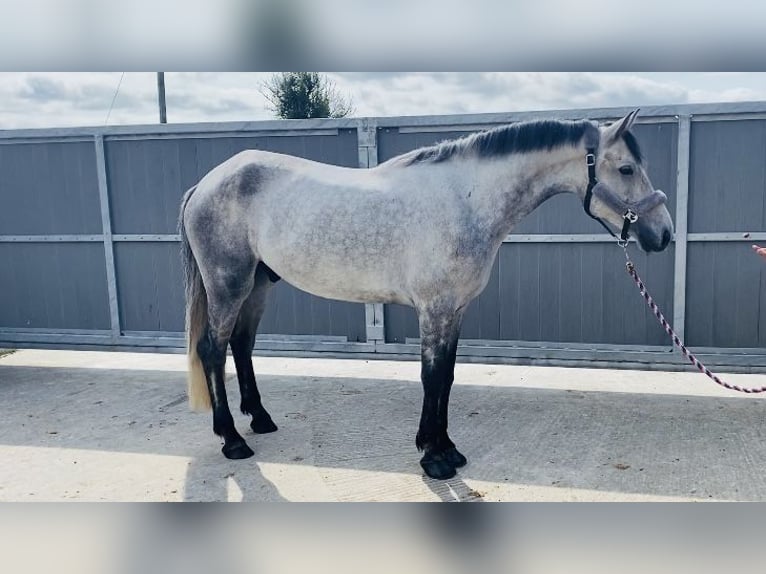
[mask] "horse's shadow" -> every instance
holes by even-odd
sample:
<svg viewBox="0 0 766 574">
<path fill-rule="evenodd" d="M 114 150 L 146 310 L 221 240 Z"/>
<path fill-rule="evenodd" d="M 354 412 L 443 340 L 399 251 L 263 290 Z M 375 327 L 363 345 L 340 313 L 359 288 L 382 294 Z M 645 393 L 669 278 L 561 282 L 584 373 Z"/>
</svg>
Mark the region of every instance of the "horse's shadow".
<svg viewBox="0 0 766 574">
<path fill-rule="evenodd" d="M 258 452 L 255 457 L 247 461 L 227 461 L 218 453 L 211 453 L 207 456 L 194 458 L 188 463 L 184 485 L 183 497 L 184 501 L 206 502 L 219 501 L 241 502 L 256 501 L 266 502 L 287 501 L 281 494 L 275 484 L 265 477 L 258 464 Z M 441 502 L 483 502 L 482 494 L 469 486 L 459 475 L 447 480 L 438 480 L 422 475 L 421 479 L 426 488 Z M 249 442 L 258 448 L 258 437 L 245 435 Z"/>
<path fill-rule="evenodd" d="M 224 501 L 235 502 L 262 501 L 267 502 L 286 501 L 274 483 L 265 478 L 257 462 L 257 456 L 247 461 L 227 461 L 220 452 L 203 457 L 191 458 L 187 466 L 183 490 L 183 500 L 198 502 L 219 502 Z"/>
<path fill-rule="evenodd" d="M 483 502 L 481 493 L 475 490 L 469 486 L 461 479 L 459 475 L 447 480 L 436 480 L 423 475 L 422 480 L 426 487 L 442 502 Z"/>
</svg>

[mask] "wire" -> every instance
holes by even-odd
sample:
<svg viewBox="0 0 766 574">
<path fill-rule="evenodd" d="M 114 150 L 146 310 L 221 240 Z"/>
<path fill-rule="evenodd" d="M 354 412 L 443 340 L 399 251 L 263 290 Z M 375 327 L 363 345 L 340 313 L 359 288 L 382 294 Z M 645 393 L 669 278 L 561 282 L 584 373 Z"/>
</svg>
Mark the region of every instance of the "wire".
<svg viewBox="0 0 766 574">
<path fill-rule="evenodd" d="M 113 107 L 121 86 L 125 73 L 126 72 L 122 72 L 117 86 L 108 111 L 104 124 L 106 126 L 108 123 Z"/>
</svg>

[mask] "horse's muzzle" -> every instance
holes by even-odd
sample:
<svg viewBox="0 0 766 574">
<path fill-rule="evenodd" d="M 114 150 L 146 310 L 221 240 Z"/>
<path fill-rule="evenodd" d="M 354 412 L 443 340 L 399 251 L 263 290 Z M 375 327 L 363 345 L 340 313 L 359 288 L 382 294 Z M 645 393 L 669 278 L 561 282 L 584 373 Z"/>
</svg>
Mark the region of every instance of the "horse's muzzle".
<svg viewBox="0 0 766 574">
<path fill-rule="evenodd" d="M 659 234 L 648 229 L 647 226 L 641 224 L 640 219 L 637 228 L 636 237 L 642 249 L 647 252 L 660 252 L 666 249 L 672 240 L 672 230 L 668 228 L 663 228 Z"/>
</svg>

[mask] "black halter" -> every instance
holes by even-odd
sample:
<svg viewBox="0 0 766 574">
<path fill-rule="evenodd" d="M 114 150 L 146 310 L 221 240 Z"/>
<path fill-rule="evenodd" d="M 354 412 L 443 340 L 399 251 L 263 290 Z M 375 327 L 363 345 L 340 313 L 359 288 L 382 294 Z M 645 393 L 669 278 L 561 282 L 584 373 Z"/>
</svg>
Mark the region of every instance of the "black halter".
<svg viewBox="0 0 766 574">
<path fill-rule="evenodd" d="M 620 238 L 613 232 L 602 219 L 592 214 L 590 209 L 590 205 L 594 189 L 598 183 L 595 172 L 596 156 L 596 148 L 590 147 L 587 148 L 586 161 L 589 180 L 584 200 L 583 206 L 586 214 L 600 223 L 609 233 L 613 237 L 622 245 L 626 245 L 628 240 L 630 225 L 638 220 L 638 213 L 631 208 L 627 208 L 623 215 L 623 225 L 621 231 Z"/>
</svg>

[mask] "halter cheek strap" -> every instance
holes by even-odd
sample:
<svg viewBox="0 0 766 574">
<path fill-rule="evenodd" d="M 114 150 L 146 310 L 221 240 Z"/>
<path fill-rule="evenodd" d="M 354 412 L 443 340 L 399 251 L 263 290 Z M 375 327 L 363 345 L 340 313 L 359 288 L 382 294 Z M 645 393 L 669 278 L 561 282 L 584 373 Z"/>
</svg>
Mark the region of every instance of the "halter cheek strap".
<svg viewBox="0 0 766 574">
<path fill-rule="evenodd" d="M 630 224 L 626 218 L 622 229 L 620 238 L 618 238 L 602 219 L 594 215 L 591 211 L 590 206 L 593 195 L 593 190 L 599 183 L 596 177 L 595 169 L 596 159 L 596 149 L 591 147 L 586 149 L 586 162 L 588 170 L 588 177 L 589 179 L 583 205 L 585 211 L 587 215 L 600 223 L 607 231 L 611 236 L 623 242 L 627 241 Z"/>
<path fill-rule="evenodd" d="M 630 225 L 637 222 L 640 216 L 645 214 L 667 201 L 666 195 L 661 190 L 655 190 L 648 196 L 635 203 L 628 203 L 618 197 L 606 186 L 598 182 L 595 171 L 596 155 L 596 148 L 587 147 L 586 161 L 589 179 L 583 205 L 586 214 L 600 223 L 609 233 L 613 237 L 621 244 L 626 246 L 629 234 Z M 619 238 L 616 236 L 603 220 L 592 214 L 590 207 L 591 201 L 594 195 L 606 204 L 610 209 L 623 214 L 623 224 Z"/>
</svg>

